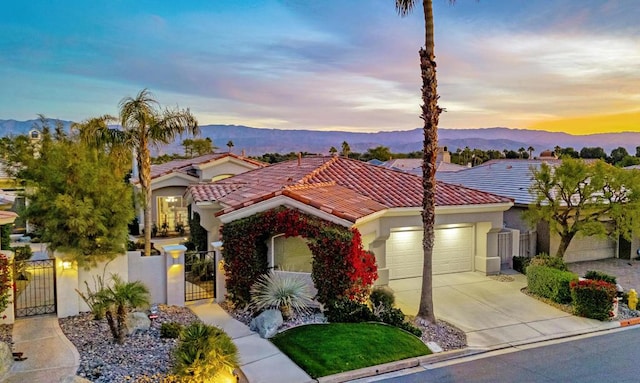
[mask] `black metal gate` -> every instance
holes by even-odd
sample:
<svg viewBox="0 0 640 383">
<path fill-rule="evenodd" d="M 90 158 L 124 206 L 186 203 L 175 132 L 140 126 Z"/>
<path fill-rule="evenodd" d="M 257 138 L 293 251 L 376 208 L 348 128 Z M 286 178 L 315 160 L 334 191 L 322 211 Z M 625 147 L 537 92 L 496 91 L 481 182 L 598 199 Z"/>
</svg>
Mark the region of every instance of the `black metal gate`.
<svg viewBox="0 0 640 383">
<path fill-rule="evenodd" d="M 215 298 L 215 282 L 216 278 L 215 251 L 209 251 L 200 252 L 194 251 L 189 251 L 185 253 L 185 301 L 191 301 L 211 298 Z"/>
<path fill-rule="evenodd" d="M 55 260 L 48 259 L 46 260 L 18 261 L 14 263 L 14 309 L 16 318 L 38 315 L 56 313 L 56 279 Z"/>
</svg>

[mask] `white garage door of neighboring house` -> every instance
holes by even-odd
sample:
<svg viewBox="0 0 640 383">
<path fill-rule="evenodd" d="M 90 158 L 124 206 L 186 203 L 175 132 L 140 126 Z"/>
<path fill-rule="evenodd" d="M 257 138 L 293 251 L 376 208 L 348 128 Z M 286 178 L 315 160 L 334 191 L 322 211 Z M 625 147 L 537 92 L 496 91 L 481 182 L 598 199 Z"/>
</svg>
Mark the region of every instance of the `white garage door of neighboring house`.
<svg viewBox="0 0 640 383">
<path fill-rule="evenodd" d="M 473 226 L 442 228 L 435 228 L 435 243 L 433 253 L 433 274 L 440 274 L 471 271 L 473 263 Z M 387 265 L 390 275 L 390 279 L 398 279 L 422 276 L 423 253 L 422 244 L 422 230 L 392 232 L 387 242 Z"/>
<path fill-rule="evenodd" d="M 593 236 L 587 237 L 575 237 L 572 241 L 564 256 L 565 262 L 573 262 L 595 260 L 610 258 L 616 257 L 616 242 L 607 238 L 601 238 Z"/>
</svg>

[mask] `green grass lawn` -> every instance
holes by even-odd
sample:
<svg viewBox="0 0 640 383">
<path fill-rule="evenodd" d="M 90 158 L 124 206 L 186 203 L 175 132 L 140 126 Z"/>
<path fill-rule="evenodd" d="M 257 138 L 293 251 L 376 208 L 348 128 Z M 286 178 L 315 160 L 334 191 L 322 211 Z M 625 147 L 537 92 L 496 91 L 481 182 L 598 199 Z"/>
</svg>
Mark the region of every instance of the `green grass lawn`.
<svg viewBox="0 0 640 383">
<path fill-rule="evenodd" d="M 331 323 L 300 326 L 279 334 L 271 339 L 274 344 L 313 378 L 319 377 L 418 356 L 432 353 L 420 339 L 400 329 L 386 325 L 374 323 Z"/>
</svg>

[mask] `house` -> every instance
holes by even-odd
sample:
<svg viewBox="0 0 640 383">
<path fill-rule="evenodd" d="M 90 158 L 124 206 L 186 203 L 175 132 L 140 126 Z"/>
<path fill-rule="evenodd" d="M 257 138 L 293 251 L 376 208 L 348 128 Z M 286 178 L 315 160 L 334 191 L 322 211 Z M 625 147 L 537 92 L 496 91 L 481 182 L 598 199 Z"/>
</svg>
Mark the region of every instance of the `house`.
<svg viewBox="0 0 640 383">
<path fill-rule="evenodd" d="M 548 224 L 541 222 L 533 229 L 522 217 L 522 213 L 535 201 L 535 197 L 529 192 L 533 177 L 531 171 L 540 167 L 543 162 L 552 166 L 560 164 L 561 160 L 549 156 L 544 159 L 528 160 L 518 159 L 492 160 L 475 167 L 451 173 L 436 173 L 436 179 L 443 181 L 509 197 L 515 201 L 513 207 L 504 213 L 504 227 L 518 230 L 522 233 L 526 233 L 531 229 L 535 230 L 536 246 L 531 253 L 520 252 L 520 255 L 534 255 L 541 252 L 555 254 L 559 244 L 559 236 L 550 232 Z M 576 237 L 571 243 L 565 254 L 565 261 L 571 262 L 602 259 L 615 257 L 617 253 L 617 242 L 610 239 L 595 237 Z M 523 249 L 532 248 L 524 245 Z"/>
<path fill-rule="evenodd" d="M 373 252 L 378 266 L 379 284 L 386 284 L 390 281 L 418 277 L 422 275 L 422 178 L 408 173 L 389 169 L 342 157 L 305 157 L 264 167 L 211 183 L 190 185 L 186 193 L 186 201 L 192 211 L 200 214 L 202 226 L 208 231 L 208 243 L 224 240 L 219 234 L 221 225 L 281 206 L 294 209 L 349 228 L 354 227 L 360 231 L 364 248 Z M 503 213 L 514 205 L 510 198 L 438 181 L 436 196 L 435 246 L 433 254 L 433 273 L 437 274 L 476 271 L 492 274 L 500 272 L 500 260 L 497 256 L 497 234 L 502 227 Z M 278 268 L 283 265 L 287 271 L 310 272 L 311 254 L 302 238 L 286 238 L 277 235 L 266 241 L 269 248 L 269 266 Z"/>
<path fill-rule="evenodd" d="M 394 159 L 384 162 L 375 159 L 367 162 L 369 163 L 391 169 L 398 170 L 421 176 L 422 174 L 422 158 L 402 158 L 398 159 Z M 437 171 L 444 172 L 454 172 L 467 168 L 464 166 L 451 163 L 451 156 L 446 147 L 438 147 L 438 151 L 436 159 L 436 163 Z"/>
<path fill-rule="evenodd" d="M 152 220 L 159 228 L 166 224 L 167 230 L 174 231 L 180 225 L 187 226 L 188 222 L 187 207 L 183 200 L 183 195 L 189 185 L 205 182 L 213 182 L 239 174 L 247 171 L 266 166 L 267 164 L 246 157 L 228 153 L 213 153 L 193 158 L 176 160 L 161 164 L 151 166 L 151 178 L 152 200 L 151 206 Z M 139 181 L 135 178 L 133 182 L 135 186 L 140 187 Z M 139 215 L 139 222 L 143 222 L 141 211 Z"/>
</svg>

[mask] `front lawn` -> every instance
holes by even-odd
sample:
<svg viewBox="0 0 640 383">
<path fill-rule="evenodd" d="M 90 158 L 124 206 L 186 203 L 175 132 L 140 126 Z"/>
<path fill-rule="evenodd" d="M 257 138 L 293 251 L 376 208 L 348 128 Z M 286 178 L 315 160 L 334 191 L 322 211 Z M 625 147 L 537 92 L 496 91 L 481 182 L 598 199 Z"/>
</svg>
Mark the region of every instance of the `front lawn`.
<svg viewBox="0 0 640 383">
<path fill-rule="evenodd" d="M 423 355 L 432 353 L 420 339 L 398 328 L 378 323 L 331 323 L 300 326 L 284 332 L 271 339 L 274 344 L 313 378 L 324 376 Z"/>
</svg>

